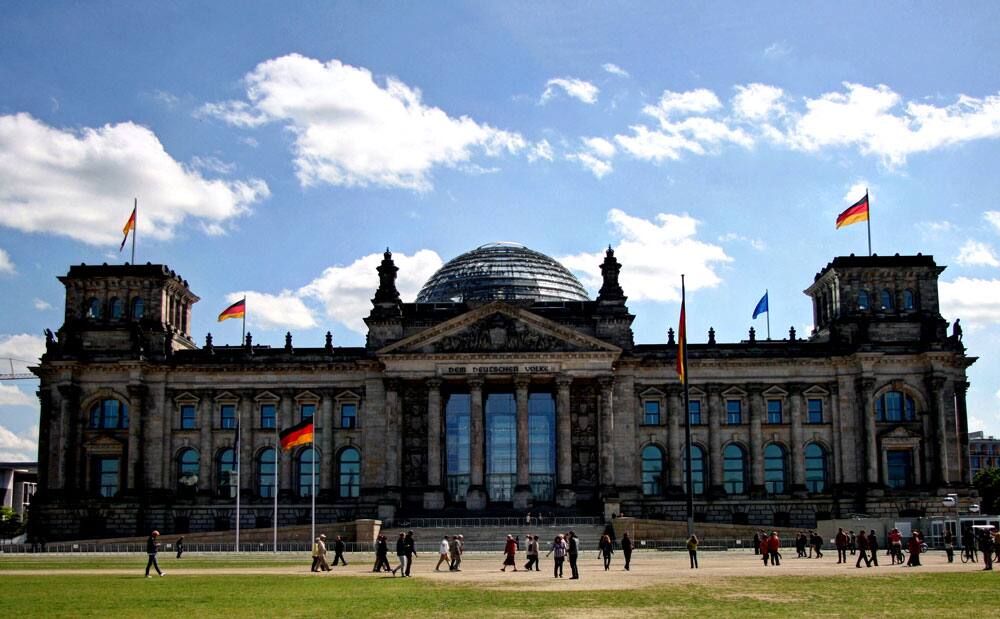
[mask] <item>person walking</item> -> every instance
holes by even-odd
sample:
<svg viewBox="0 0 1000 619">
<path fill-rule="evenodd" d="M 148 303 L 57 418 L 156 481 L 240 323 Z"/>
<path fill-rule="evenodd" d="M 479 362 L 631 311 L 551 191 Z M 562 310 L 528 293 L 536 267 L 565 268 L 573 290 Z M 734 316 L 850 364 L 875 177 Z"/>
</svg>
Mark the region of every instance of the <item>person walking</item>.
<svg viewBox="0 0 1000 619">
<path fill-rule="evenodd" d="M 407 551 L 406 535 L 404 532 L 400 532 L 396 544 L 396 552 L 399 564 L 391 570 L 395 577 L 397 571 L 399 571 L 402 577 L 406 577 L 409 557 Z"/>
<path fill-rule="evenodd" d="M 418 556 L 415 547 L 415 540 L 413 530 L 408 530 L 405 536 L 405 549 L 407 558 L 406 575 L 408 578 L 410 575 L 414 557 Z"/>
<path fill-rule="evenodd" d="M 889 546 L 892 559 L 891 563 L 892 565 L 903 564 L 902 551 L 902 536 L 900 532 L 897 528 L 893 528 L 888 535 Z"/>
<path fill-rule="evenodd" d="M 185 549 L 184 546 L 184 539 L 182 535 L 175 544 L 176 555 L 176 559 L 181 559 L 183 553 Z"/>
<path fill-rule="evenodd" d="M 819 559 L 823 557 L 822 549 L 823 543 L 823 537 L 814 531 L 811 532 L 812 540 L 812 546 L 815 552 L 815 558 Z"/>
<path fill-rule="evenodd" d="M 569 530 L 568 555 L 571 572 L 571 579 L 580 579 L 577 562 L 579 553 L 580 545 L 579 539 L 573 530 Z"/>
<path fill-rule="evenodd" d="M 843 528 L 838 528 L 838 532 L 835 537 L 835 544 L 838 555 L 838 564 L 847 563 L 847 550 L 849 539 Z"/>
<path fill-rule="evenodd" d="M 871 567 L 871 562 L 869 559 L 867 554 L 868 550 L 868 541 L 867 536 L 864 530 L 862 530 L 857 534 L 856 543 L 858 551 L 858 556 L 855 567 L 860 569 L 862 560 L 865 562 L 866 567 Z"/>
<path fill-rule="evenodd" d="M 347 566 L 347 562 L 344 558 L 344 553 L 346 550 L 346 544 L 340 535 L 336 536 L 334 547 L 335 555 L 333 563 L 334 566 L 338 565 L 338 560 L 343 566 Z"/>
<path fill-rule="evenodd" d="M 318 560 L 317 565 L 320 570 L 327 572 L 331 570 L 326 558 L 327 552 L 327 548 L 325 542 L 326 538 L 325 534 L 321 534 L 318 539 Z"/>
<path fill-rule="evenodd" d="M 554 555 L 554 569 L 553 578 L 563 578 L 563 566 L 567 550 L 567 545 L 561 533 L 555 537 L 546 556 Z"/>
<path fill-rule="evenodd" d="M 538 536 L 527 535 L 527 543 L 528 543 L 526 556 L 528 560 L 524 567 L 527 571 L 531 571 L 534 566 L 534 571 L 539 571 L 539 557 Z"/>
<path fill-rule="evenodd" d="M 878 567 L 877 553 L 879 549 L 875 530 L 870 530 L 867 538 L 868 546 L 870 553 L 869 559 L 872 565 Z"/>
<path fill-rule="evenodd" d="M 762 556 L 763 566 L 768 566 L 770 556 L 768 550 L 768 536 L 762 536 L 758 546 L 759 550 L 758 554 Z"/>
<path fill-rule="evenodd" d="M 459 540 L 457 535 L 453 535 L 448 545 L 448 549 L 451 560 L 449 567 L 449 571 L 458 571 L 458 565 L 460 561 L 460 547 Z"/>
<path fill-rule="evenodd" d="M 982 571 L 993 571 L 993 552 L 994 548 L 993 536 L 990 530 L 986 529 L 983 529 L 980 535 L 980 540 L 979 547 L 984 559 L 985 566 Z"/>
<path fill-rule="evenodd" d="M 852 529 L 849 533 L 849 545 L 850 553 L 853 557 L 856 553 L 857 547 L 856 534 Z"/>
<path fill-rule="evenodd" d="M 767 550 L 770 556 L 771 564 L 773 566 L 780 566 L 780 555 L 781 541 L 776 531 L 772 531 L 770 536 L 767 539 Z"/>
<path fill-rule="evenodd" d="M 148 560 L 145 572 L 145 577 L 150 579 L 150 567 L 155 568 L 156 573 L 160 576 L 165 576 L 165 572 L 161 571 L 157 562 L 157 555 L 160 545 L 158 538 L 160 534 L 157 530 L 151 531 L 151 533 L 146 542 L 146 552 L 148 556 Z"/>
<path fill-rule="evenodd" d="M 320 538 L 316 537 L 313 544 L 312 549 L 312 564 L 310 570 L 312 572 L 318 571 L 319 557 L 319 546 Z"/>
<path fill-rule="evenodd" d="M 599 557 L 603 557 L 604 567 L 604 571 L 609 571 L 610 567 L 611 559 L 613 552 L 613 546 L 609 535 L 603 534 L 599 542 Z"/>
<path fill-rule="evenodd" d="M 505 572 L 507 566 L 513 566 L 513 571 L 518 571 L 516 566 L 515 559 L 517 548 L 517 543 L 512 535 L 508 534 L 507 537 L 504 550 L 505 558 L 502 565 L 501 571 Z"/>
<path fill-rule="evenodd" d="M 686 546 L 689 554 L 690 564 L 690 569 L 697 569 L 698 567 L 697 549 L 699 541 L 695 534 L 693 534 L 688 538 Z"/>
<path fill-rule="evenodd" d="M 458 540 L 458 557 L 455 569 L 455 571 L 461 571 L 460 567 L 463 559 L 464 553 L 464 535 L 460 534 L 457 536 Z"/>
<path fill-rule="evenodd" d="M 451 563 L 449 554 L 450 552 L 450 543 L 446 534 L 442 539 L 439 545 L 439 561 L 435 568 L 435 571 L 440 571 L 440 564 L 445 563 L 450 569 Z"/>
<path fill-rule="evenodd" d="M 633 548 L 633 544 L 628 532 L 624 532 L 620 542 L 624 560 L 624 569 L 629 572 L 630 569 L 630 564 Z"/>
<path fill-rule="evenodd" d="M 754 533 L 752 541 L 754 549 L 755 555 L 760 555 L 761 553 L 760 547 L 762 539 L 761 538 L 760 532 L 759 530 Z"/>
<path fill-rule="evenodd" d="M 376 537 L 375 548 L 376 559 L 372 571 L 373 572 L 381 572 L 384 568 L 387 571 L 392 568 L 383 567 L 388 565 L 387 556 L 387 546 L 385 537 L 381 534 Z"/>
<path fill-rule="evenodd" d="M 920 560 L 921 546 L 921 540 L 919 531 L 914 530 L 911 535 L 908 545 L 909 558 L 907 562 L 907 567 L 917 567 L 921 566 Z"/>
<path fill-rule="evenodd" d="M 954 537 L 950 530 L 945 530 L 943 541 L 948 563 L 953 563 L 954 559 Z"/>
</svg>

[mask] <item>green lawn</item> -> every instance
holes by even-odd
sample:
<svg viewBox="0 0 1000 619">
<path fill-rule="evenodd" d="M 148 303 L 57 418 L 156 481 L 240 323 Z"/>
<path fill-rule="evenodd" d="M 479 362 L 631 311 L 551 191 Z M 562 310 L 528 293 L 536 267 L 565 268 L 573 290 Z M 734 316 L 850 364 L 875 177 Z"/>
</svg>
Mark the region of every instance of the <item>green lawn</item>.
<svg viewBox="0 0 1000 619">
<path fill-rule="evenodd" d="M 142 571 L 146 563 L 146 556 L 142 554 L 120 555 L 0 555 L 0 573 L 11 570 L 36 570 L 43 571 L 89 569 L 126 569 Z M 159 560 L 161 568 L 168 570 L 175 566 L 186 568 L 204 568 L 271 567 L 308 566 L 310 560 L 307 553 L 280 553 L 271 558 L 266 555 L 254 554 L 235 555 L 219 554 L 212 555 L 188 554 L 181 561 L 177 561 L 171 553 L 160 553 Z"/>
<path fill-rule="evenodd" d="M 678 615 L 724 617 L 824 616 L 845 617 L 982 616 L 986 600 L 993 600 L 997 585 L 994 575 L 979 573 L 903 573 L 874 577 L 751 577 L 621 590 L 521 592 L 515 584 L 495 589 L 456 584 L 444 585 L 423 580 L 341 576 L 336 578 L 280 575 L 215 575 L 144 580 L 137 568 L 137 575 L 81 575 L 60 572 L 57 576 L 2 576 L 0 603 L 8 617 L 177 617 L 186 615 L 244 617 L 304 616 L 365 617 L 398 617 L 402 609 L 405 616 L 522 617 L 602 616 L 606 617 Z"/>
</svg>

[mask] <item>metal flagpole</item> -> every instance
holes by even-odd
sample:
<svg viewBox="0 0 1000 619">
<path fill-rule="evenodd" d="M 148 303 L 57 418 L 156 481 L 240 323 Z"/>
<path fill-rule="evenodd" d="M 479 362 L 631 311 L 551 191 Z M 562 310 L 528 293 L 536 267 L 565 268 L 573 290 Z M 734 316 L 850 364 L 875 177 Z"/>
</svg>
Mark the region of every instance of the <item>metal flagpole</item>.
<svg viewBox="0 0 1000 619">
<path fill-rule="evenodd" d="M 275 406 L 275 443 L 273 497 L 273 538 L 274 552 L 277 553 L 278 527 L 278 505 L 279 475 L 279 455 L 280 443 L 279 438 L 277 416 L 278 410 Z"/>
<path fill-rule="evenodd" d="M 137 212 L 137 196 L 134 200 L 134 207 L 135 219 L 133 223 L 132 232 L 132 249 L 131 254 L 132 264 L 135 265 L 135 249 L 137 229 L 137 223 L 138 219 Z"/>
<path fill-rule="evenodd" d="M 683 374 L 684 404 L 685 434 L 686 493 L 687 534 L 689 538 L 694 534 L 693 517 L 693 501 L 692 466 L 692 456 L 691 452 L 692 446 L 690 422 L 690 414 L 687 363 L 686 328 L 686 315 L 684 319 L 683 332 L 680 337 L 683 354 L 681 362 Z M 685 308 L 685 277 L 682 273 L 682 308 Z"/>
<path fill-rule="evenodd" d="M 769 319 L 770 314 L 769 307 L 769 300 L 768 291 L 769 290 L 765 289 L 765 296 L 767 299 L 767 339 L 770 340 L 771 338 Z"/>
<path fill-rule="evenodd" d="M 242 344 L 245 345 L 246 341 L 246 314 L 247 310 L 246 303 L 246 296 L 244 296 L 243 301 L 244 309 L 242 319 Z"/>
<path fill-rule="evenodd" d="M 871 211 L 870 198 L 868 194 L 868 190 L 866 187 L 866 192 L 867 216 L 866 220 L 867 226 L 868 244 L 869 256 L 872 256 L 871 237 L 871 230 L 870 226 L 871 214 L 870 216 Z"/>
<path fill-rule="evenodd" d="M 241 460 L 240 456 L 241 448 L 241 432 L 240 415 L 238 412 L 237 416 L 236 439 L 235 443 L 236 453 L 236 526 L 235 532 L 236 544 L 235 551 L 239 553 L 240 531 L 240 503 L 241 493 L 240 489 L 241 485 Z"/>
<path fill-rule="evenodd" d="M 316 526 L 315 515 L 315 478 L 317 462 L 317 456 L 315 448 L 315 435 L 313 432 L 313 437 L 311 447 L 312 451 L 311 476 L 311 508 L 312 512 L 311 535 L 311 539 L 315 540 L 316 536 L 315 531 Z M 315 432 L 315 424 L 312 431 Z"/>
</svg>

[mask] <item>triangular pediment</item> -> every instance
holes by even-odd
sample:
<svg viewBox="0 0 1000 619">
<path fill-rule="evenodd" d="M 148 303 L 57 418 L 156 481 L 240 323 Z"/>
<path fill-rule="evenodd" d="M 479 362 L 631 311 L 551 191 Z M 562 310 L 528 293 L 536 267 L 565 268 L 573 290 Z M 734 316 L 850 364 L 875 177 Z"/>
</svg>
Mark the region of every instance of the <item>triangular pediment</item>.
<svg viewBox="0 0 1000 619">
<path fill-rule="evenodd" d="M 377 352 L 381 355 L 390 354 L 514 353 L 529 352 L 591 352 L 620 353 L 621 349 L 613 345 L 533 313 L 523 308 L 496 301 L 482 306 L 389 345 Z"/>
</svg>

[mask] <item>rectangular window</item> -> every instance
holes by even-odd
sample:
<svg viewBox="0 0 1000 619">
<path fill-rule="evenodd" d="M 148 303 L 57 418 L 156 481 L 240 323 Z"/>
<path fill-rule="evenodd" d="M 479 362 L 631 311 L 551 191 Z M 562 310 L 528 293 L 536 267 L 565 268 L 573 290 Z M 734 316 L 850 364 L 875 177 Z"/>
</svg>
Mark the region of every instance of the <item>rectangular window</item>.
<svg viewBox="0 0 1000 619">
<path fill-rule="evenodd" d="M 181 429 L 187 430 L 190 429 L 195 429 L 197 424 L 196 415 L 196 407 L 192 404 L 183 404 L 180 408 L 180 419 Z"/>
<path fill-rule="evenodd" d="M 887 465 L 887 480 L 889 488 L 905 488 L 913 485 L 913 459 L 911 451 L 895 450 L 887 451 L 886 457 Z"/>
<path fill-rule="evenodd" d="M 236 425 L 236 406 L 233 404 L 223 404 L 220 408 L 220 428 L 227 429 L 235 429 Z"/>
<path fill-rule="evenodd" d="M 300 421 L 302 420 L 309 419 L 313 417 L 315 412 L 316 406 L 315 404 L 300 404 Z"/>
<path fill-rule="evenodd" d="M 276 404 L 260 404 L 260 428 L 271 429 L 276 427 Z"/>
<path fill-rule="evenodd" d="M 643 425 L 660 425 L 660 405 L 659 401 L 651 400 L 644 401 L 643 409 L 644 407 L 644 414 Z"/>
<path fill-rule="evenodd" d="M 823 404 L 822 399 L 810 399 L 807 401 L 808 413 L 808 423 L 823 423 Z"/>
<path fill-rule="evenodd" d="M 727 424 L 734 425 L 742 423 L 742 402 L 739 400 L 726 400 Z"/>
<path fill-rule="evenodd" d="M 781 400 L 767 400 L 767 424 L 779 424 L 783 423 L 782 412 L 782 404 Z"/>
<path fill-rule="evenodd" d="M 102 497 L 113 497 L 117 494 L 119 487 L 119 459 L 116 457 L 103 457 L 97 459 L 95 465 L 95 478 L 98 494 Z"/>
<path fill-rule="evenodd" d="M 352 429 L 357 427 L 357 404 L 353 403 L 345 403 L 341 405 L 341 427 L 345 429 Z"/>
<path fill-rule="evenodd" d="M 701 405 L 700 400 L 689 400 L 689 409 L 690 425 L 698 425 L 702 424 Z"/>
</svg>

